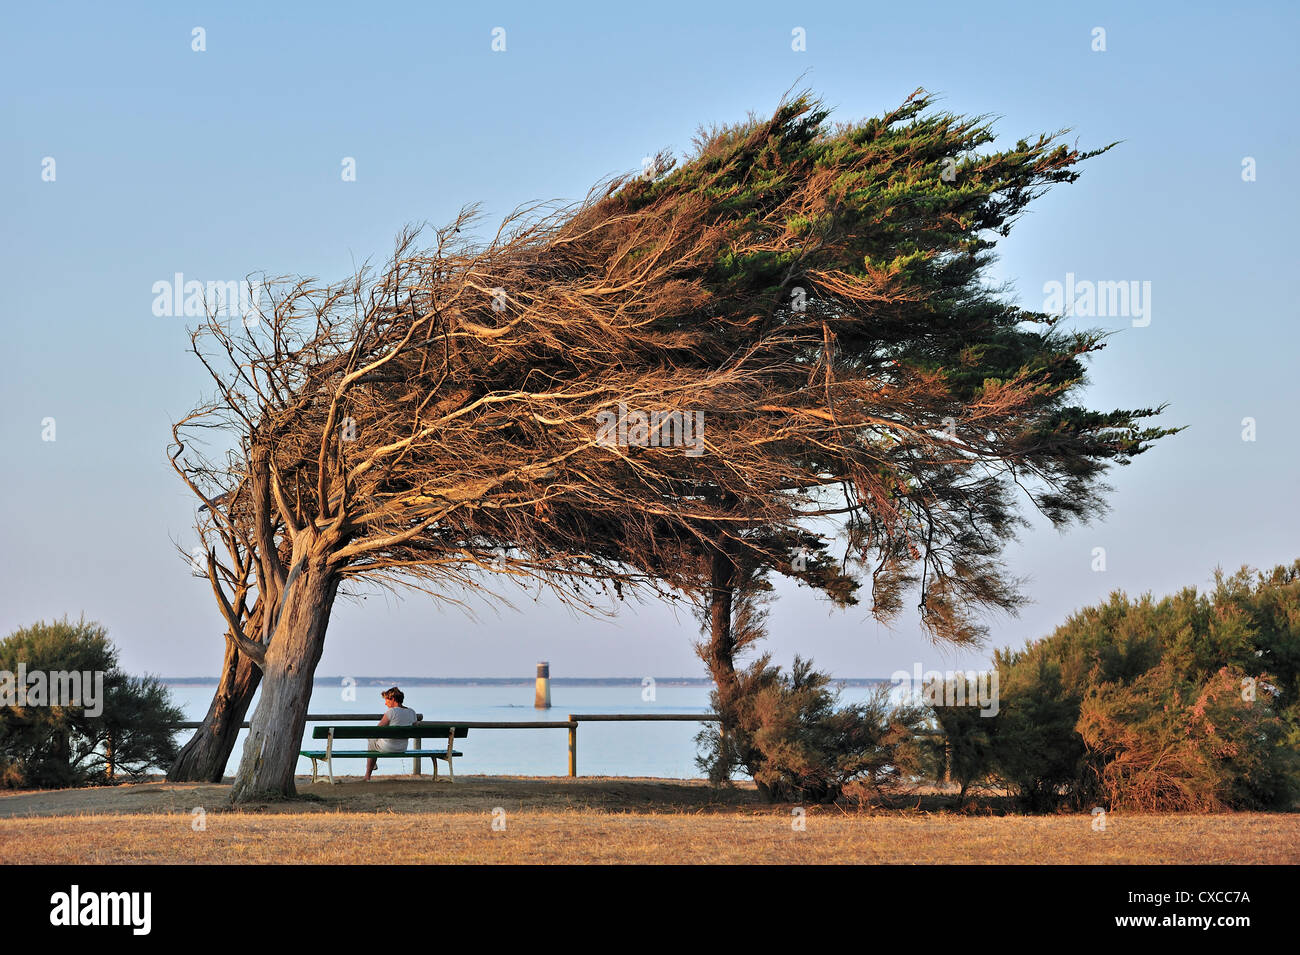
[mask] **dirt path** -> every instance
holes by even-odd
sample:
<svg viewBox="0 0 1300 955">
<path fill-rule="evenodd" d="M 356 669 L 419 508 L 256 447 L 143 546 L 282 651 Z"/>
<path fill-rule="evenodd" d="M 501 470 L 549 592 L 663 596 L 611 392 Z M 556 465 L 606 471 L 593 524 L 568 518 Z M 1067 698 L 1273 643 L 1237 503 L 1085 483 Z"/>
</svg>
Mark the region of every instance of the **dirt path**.
<svg viewBox="0 0 1300 955">
<path fill-rule="evenodd" d="M 454 783 L 422 777 L 387 777 L 366 783 L 359 777 L 346 777 L 337 785 L 311 783 L 309 776 L 298 779 L 299 800 L 258 805 L 257 812 L 403 812 L 426 813 L 487 811 L 504 804 L 516 809 L 554 810 L 591 809 L 618 812 L 734 811 L 747 806 L 758 810 L 764 806 L 752 784 L 738 784 L 733 790 L 714 790 L 702 781 L 634 778 L 502 777 L 458 776 Z M 230 784 L 178 784 L 159 781 L 115 786 L 60 790 L 0 792 L 0 817 L 189 812 L 196 806 L 215 812 L 226 811 Z"/>
</svg>

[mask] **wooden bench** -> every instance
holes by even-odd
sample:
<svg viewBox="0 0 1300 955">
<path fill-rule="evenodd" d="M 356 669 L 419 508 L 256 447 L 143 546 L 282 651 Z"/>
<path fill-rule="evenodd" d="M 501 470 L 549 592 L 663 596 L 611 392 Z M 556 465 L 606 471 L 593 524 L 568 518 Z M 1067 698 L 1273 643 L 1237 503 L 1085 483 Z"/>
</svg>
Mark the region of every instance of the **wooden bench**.
<svg viewBox="0 0 1300 955">
<path fill-rule="evenodd" d="M 433 764 L 435 781 L 438 776 L 438 759 L 448 761 L 448 774 L 454 781 L 454 758 L 464 755 L 454 749 L 455 739 L 467 737 L 468 728 L 453 725 L 418 722 L 407 726 L 324 725 L 315 727 L 312 735 L 313 739 L 325 739 L 327 743 L 324 751 L 300 750 L 300 755 L 312 759 L 312 782 L 318 782 L 318 762 L 326 763 L 330 784 L 335 782 L 331 761 L 337 758 L 431 757 Z M 334 749 L 334 741 L 344 739 L 414 739 L 417 747 L 398 752 L 388 751 L 354 750 L 339 751 Z M 422 749 L 419 744 L 424 737 L 438 739 L 447 738 L 446 749 Z"/>
</svg>

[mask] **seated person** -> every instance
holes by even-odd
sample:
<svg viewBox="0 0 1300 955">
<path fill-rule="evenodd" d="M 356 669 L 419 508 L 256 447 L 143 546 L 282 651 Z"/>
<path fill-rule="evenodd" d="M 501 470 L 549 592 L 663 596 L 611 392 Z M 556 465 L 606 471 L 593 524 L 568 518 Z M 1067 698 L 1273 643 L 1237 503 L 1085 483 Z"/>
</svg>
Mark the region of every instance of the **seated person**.
<svg viewBox="0 0 1300 955">
<path fill-rule="evenodd" d="M 416 711 L 404 706 L 404 693 L 396 685 L 381 693 L 388 709 L 377 726 L 409 726 L 417 721 Z M 408 739 L 399 738 L 395 739 L 368 739 L 368 750 L 398 753 L 405 752 L 409 743 Z M 366 767 L 365 780 L 369 781 L 372 773 L 377 765 L 377 758 L 372 757 L 367 760 Z"/>
</svg>

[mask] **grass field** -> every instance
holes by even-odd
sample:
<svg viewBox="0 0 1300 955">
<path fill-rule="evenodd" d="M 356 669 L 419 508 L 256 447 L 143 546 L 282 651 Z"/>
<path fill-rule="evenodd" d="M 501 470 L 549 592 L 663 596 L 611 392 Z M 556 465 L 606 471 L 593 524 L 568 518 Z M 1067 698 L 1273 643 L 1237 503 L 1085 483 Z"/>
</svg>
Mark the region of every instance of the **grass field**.
<svg viewBox="0 0 1300 955">
<path fill-rule="evenodd" d="M 1105 831 L 1094 831 L 1090 815 L 1037 816 L 961 814 L 917 808 L 847 810 L 835 807 L 808 807 L 798 830 L 791 806 L 763 805 L 751 786 L 718 792 L 698 782 L 642 779 L 461 777 L 453 784 L 411 778 L 371 783 L 349 780 L 338 786 L 300 784 L 308 798 L 232 812 L 224 807 L 229 786 L 146 783 L 109 788 L 0 794 L 0 863 L 395 863 L 418 862 L 515 863 L 1048 863 L 1052 864 L 1207 863 L 1300 863 L 1300 814 L 1108 815 Z"/>
</svg>

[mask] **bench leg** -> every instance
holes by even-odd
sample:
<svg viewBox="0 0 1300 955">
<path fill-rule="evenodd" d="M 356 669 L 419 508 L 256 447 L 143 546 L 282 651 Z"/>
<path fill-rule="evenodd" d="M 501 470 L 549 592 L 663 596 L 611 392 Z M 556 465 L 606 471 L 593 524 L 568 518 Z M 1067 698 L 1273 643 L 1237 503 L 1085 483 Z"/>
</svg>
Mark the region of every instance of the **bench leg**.
<svg viewBox="0 0 1300 955">
<path fill-rule="evenodd" d="M 314 784 L 318 781 L 317 774 L 317 761 L 314 757 L 311 758 L 312 766 L 312 783 Z"/>
<path fill-rule="evenodd" d="M 434 756 L 432 765 L 433 767 L 433 780 L 437 782 L 438 776 L 438 759 Z"/>
<path fill-rule="evenodd" d="M 448 774 L 451 781 L 454 782 L 454 759 L 448 755 Z"/>
<path fill-rule="evenodd" d="M 332 753 L 327 761 L 327 765 L 329 776 L 329 782 L 332 786 L 335 782 L 332 766 Z"/>
</svg>

